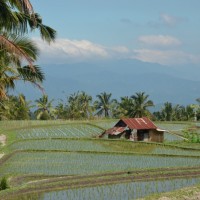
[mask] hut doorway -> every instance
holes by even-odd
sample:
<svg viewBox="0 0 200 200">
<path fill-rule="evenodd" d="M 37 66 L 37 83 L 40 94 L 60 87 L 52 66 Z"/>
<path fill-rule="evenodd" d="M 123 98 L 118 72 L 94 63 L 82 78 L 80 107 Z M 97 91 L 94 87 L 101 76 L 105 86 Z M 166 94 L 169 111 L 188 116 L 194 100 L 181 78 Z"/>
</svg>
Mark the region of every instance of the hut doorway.
<svg viewBox="0 0 200 200">
<path fill-rule="evenodd" d="M 138 141 L 148 141 L 149 139 L 149 130 L 138 130 L 137 133 L 137 137 Z"/>
</svg>

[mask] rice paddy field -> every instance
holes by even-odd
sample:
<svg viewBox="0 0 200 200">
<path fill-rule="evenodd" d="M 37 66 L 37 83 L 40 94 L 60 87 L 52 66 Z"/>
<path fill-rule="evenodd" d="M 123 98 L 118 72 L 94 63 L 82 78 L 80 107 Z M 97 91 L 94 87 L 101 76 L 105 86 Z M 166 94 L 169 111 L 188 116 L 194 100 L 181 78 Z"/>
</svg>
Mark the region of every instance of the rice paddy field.
<svg viewBox="0 0 200 200">
<path fill-rule="evenodd" d="M 136 142 L 123 139 L 112 140 L 107 138 L 99 138 L 98 136 L 105 130 L 113 126 L 119 120 L 97 120 L 95 121 L 0 121 L 0 135 L 6 135 L 6 145 L 0 145 L 0 155 L 4 155 L 0 159 L 0 179 L 6 177 L 9 185 L 9 189 L 0 191 L 0 199 L 11 200 L 11 199 L 56 200 L 77 200 L 100 200 L 130 200 L 144 198 L 148 198 L 149 195 L 172 191 L 183 188 L 200 184 L 200 144 L 190 143 L 185 140 L 183 131 L 193 129 L 199 134 L 198 124 L 191 122 L 178 122 L 174 123 L 164 122 L 154 122 L 158 127 L 165 130 L 165 138 L 164 143 Z"/>
</svg>

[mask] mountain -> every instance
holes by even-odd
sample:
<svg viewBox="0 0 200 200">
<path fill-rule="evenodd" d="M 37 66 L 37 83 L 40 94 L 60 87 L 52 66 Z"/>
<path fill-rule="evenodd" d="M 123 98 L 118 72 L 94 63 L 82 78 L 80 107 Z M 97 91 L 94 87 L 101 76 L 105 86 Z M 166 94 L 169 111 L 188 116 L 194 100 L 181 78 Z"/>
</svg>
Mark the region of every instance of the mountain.
<svg viewBox="0 0 200 200">
<path fill-rule="evenodd" d="M 52 98 L 57 99 L 61 98 L 64 99 L 68 95 L 78 91 L 84 91 L 91 95 L 95 98 L 96 95 L 104 91 L 113 93 L 113 97 L 118 99 L 122 96 L 128 96 L 132 95 L 136 92 L 144 91 L 145 93 L 150 95 L 150 98 L 156 103 L 163 103 L 167 101 L 184 105 L 194 103 L 196 98 L 200 97 L 200 79 L 197 77 L 200 72 L 199 67 L 194 67 L 191 74 L 191 68 L 184 66 L 183 68 L 162 66 L 162 65 L 143 62 L 136 60 L 117 60 L 111 61 L 105 61 L 89 63 L 80 63 L 42 66 L 43 69 L 46 75 L 46 80 L 44 83 L 44 87 L 47 94 Z M 18 88 L 18 92 L 24 92 L 26 96 L 31 99 L 37 99 L 41 94 L 38 90 L 19 84 Z M 194 80 L 192 75 L 196 75 Z"/>
</svg>

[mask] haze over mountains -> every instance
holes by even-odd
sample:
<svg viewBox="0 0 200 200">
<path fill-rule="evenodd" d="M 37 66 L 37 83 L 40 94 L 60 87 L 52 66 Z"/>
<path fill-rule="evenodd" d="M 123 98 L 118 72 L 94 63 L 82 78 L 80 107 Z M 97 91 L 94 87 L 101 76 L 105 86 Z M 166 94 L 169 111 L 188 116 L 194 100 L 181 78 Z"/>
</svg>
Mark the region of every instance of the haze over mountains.
<svg viewBox="0 0 200 200">
<path fill-rule="evenodd" d="M 148 63 L 135 60 L 112 60 L 108 61 L 105 61 L 85 63 L 79 63 L 58 65 L 58 64 L 42 66 L 46 76 L 46 80 L 44 86 L 46 92 L 50 98 L 58 99 L 60 98 L 64 100 L 68 95 L 78 91 L 84 91 L 91 95 L 95 98 L 96 95 L 104 91 L 112 93 L 113 97 L 118 99 L 123 96 L 128 96 L 132 95 L 136 92 L 144 91 L 145 93 L 150 95 L 150 99 L 154 101 L 155 104 L 159 104 L 168 101 L 176 104 L 177 103 L 183 105 L 194 103 L 196 98 L 200 97 L 200 69 L 196 66 L 189 66 L 169 67 L 156 64 Z M 28 98 L 33 100 L 41 96 L 41 92 L 35 89 L 33 91 L 30 87 L 19 84 L 16 92 L 23 92 Z"/>
</svg>

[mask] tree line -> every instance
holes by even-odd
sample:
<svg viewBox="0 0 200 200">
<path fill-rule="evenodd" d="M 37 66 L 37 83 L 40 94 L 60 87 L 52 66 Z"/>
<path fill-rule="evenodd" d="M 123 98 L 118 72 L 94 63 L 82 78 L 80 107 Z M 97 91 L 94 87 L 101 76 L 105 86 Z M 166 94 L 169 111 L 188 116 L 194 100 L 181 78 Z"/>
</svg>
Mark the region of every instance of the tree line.
<svg viewBox="0 0 200 200">
<path fill-rule="evenodd" d="M 59 100 L 56 104 L 56 101 L 52 99 L 49 99 L 48 95 L 44 95 L 34 101 L 34 102 L 26 100 L 25 96 L 21 94 L 17 96 L 8 96 L 9 98 L 0 100 L 0 120 L 21 120 L 36 119 L 40 120 L 59 119 L 74 119 L 82 120 L 86 119 L 109 118 L 137 117 L 143 117 L 145 116 L 158 121 L 189 121 L 197 119 L 200 119 L 200 109 L 198 105 L 189 105 L 185 106 L 179 105 L 174 105 L 169 102 L 164 103 L 160 110 L 155 112 L 150 112 L 150 108 L 154 107 L 153 101 L 149 99 L 149 95 L 144 92 L 137 92 L 130 96 L 121 97 L 120 100 L 112 98 L 112 93 L 103 92 L 99 94 L 93 100 L 92 96 L 83 91 L 81 92 L 77 92 L 70 95 L 64 100 Z M 197 99 L 198 103 L 200 101 Z"/>
</svg>

